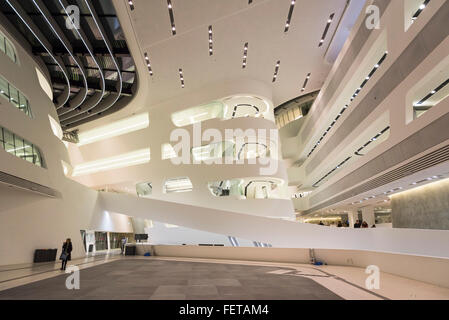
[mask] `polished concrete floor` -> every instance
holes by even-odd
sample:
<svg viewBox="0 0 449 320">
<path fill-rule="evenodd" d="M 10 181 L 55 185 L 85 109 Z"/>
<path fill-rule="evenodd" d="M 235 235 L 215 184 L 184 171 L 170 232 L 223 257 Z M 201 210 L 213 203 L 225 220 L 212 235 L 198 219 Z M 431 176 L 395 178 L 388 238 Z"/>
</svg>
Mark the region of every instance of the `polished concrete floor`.
<svg viewBox="0 0 449 320">
<path fill-rule="evenodd" d="M 273 267 L 250 266 L 246 265 L 173 261 L 144 260 L 140 259 L 125 259 L 111 262 L 80 270 L 80 290 L 68 290 L 65 285 L 68 275 L 64 274 L 6 290 L 0 292 L 0 299 L 144 299 L 176 299 L 199 300 L 203 299 L 256 300 L 272 299 L 277 300 L 303 300 L 342 299 L 342 298 L 310 278 L 302 277 L 291 277 L 283 276 L 282 272 L 286 273 L 290 270 Z"/>
<path fill-rule="evenodd" d="M 260 299 L 331 299 L 364 300 L 407 299 L 417 300 L 426 299 L 449 299 L 449 288 L 442 287 L 381 272 L 380 288 L 373 290 L 365 289 L 366 274 L 364 268 L 344 266 L 314 266 L 306 264 L 250 261 L 176 257 L 143 256 L 127 257 L 121 256 L 115 252 L 74 259 L 69 264 L 80 268 L 80 290 L 67 290 L 64 283 L 69 275 L 59 271 L 60 263 L 25 264 L 4 266 L 0 266 L 0 299 L 172 299 L 227 299 L 231 300 Z"/>
</svg>

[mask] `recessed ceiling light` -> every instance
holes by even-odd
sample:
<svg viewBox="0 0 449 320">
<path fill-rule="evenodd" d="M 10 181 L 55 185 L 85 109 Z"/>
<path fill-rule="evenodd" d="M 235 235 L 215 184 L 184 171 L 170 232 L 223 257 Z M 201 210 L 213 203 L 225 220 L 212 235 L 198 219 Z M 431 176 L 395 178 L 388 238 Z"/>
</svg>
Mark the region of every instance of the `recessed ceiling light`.
<svg viewBox="0 0 449 320">
<path fill-rule="evenodd" d="M 209 54 L 210 56 L 213 55 L 213 44 L 212 31 L 212 27 L 211 24 L 208 28 L 209 42 Z"/>
<path fill-rule="evenodd" d="M 308 73 L 304 81 L 301 91 L 305 91 L 307 85 L 311 75 L 311 73 Z"/>
<path fill-rule="evenodd" d="M 150 61 L 147 52 L 146 53 L 145 51 L 144 56 L 147 66 L 150 76 L 154 75 L 153 74 Z"/>
<path fill-rule="evenodd" d="M 172 0 L 167 0 L 169 15 L 171 26 L 172 35 L 176 35 L 176 31 L 174 19 L 173 7 L 171 1 Z"/>
<path fill-rule="evenodd" d="M 284 33 L 286 33 L 289 29 L 292 16 L 294 8 L 295 2 L 296 1 L 292 0 L 290 6 L 284 30 Z"/>
<path fill-rule="evenodd" d="M 274 75 L 272 81 L 273 82 L 277 81 L 276 80 L 279 69 L 280 64 L 280 60 L 278 60 L 275 67 Z"/>
<path fill-rule="evenodd" d="M 181 88 L 184 88 L 184 83 L 183 72 L 182 68 L 179 68 L 179 72 L 181 84 Z"/>
<path fill-rule="evenodd" d="M 244 45 L 243 58 L 242 67 L 243 69 L 246 68 L 247 59 L 248 43 L 247 41 Z"/>
<path fill-rule="evenodd" d="M 327 21 L 327 23 L 322 36 L 320 41 L 318 47 L 321 47 L 324 42 L 324 40 L 326 37 L 328 32 L 334 16 L 335 14 L 336 13 L 332 13 Z"/>
</svg>

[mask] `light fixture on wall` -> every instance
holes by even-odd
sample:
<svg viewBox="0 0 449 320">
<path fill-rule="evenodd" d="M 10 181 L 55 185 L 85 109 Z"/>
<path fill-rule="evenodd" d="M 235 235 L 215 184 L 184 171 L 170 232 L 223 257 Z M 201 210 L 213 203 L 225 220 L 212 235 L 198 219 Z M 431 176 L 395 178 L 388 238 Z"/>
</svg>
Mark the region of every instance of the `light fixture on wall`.
<svg viewBox="0 0 449 320">
<path fill-rule="evenodd" d="M 96 128 L 78 133 L 79 143 L 76 145 L 80 146 L 92 143 L 98 141 L 133 132 L 139 130 L 149 127 L 149 117 L 148 113 L 142 113 L 101 126 L 97 127 Z"/>
<path fill-rule="evenodd" d="M 143 149 L 116 156 L 111 157 L 97 160 L 80 164 L 75 166 L 73 172 L 73 176 L 79 176 L 101 172 L 110 170 L 132 166 L 140 164 L 147 163 L 150 161 L 150 150 L 148 147 L 147 149 Z"/>
</svg>

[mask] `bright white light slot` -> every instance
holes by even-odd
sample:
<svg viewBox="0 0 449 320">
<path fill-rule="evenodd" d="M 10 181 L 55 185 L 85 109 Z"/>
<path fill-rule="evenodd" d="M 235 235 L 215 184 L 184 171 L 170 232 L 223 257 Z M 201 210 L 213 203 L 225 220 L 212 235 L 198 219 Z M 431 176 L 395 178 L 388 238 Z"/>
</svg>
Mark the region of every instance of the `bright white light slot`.
<svg viewBox="0 0 449 320">
<path fill-rule="evenodd" d="M 168 193 L 189 192 L 193 190 L 193 186 L 189 178 L 187 177 L 178 177 L 180 178 L 175 178 L 167 179 L 164 184 L 163 193 Z"/>
<path fill-rule="evenodd" d="M 78 176 L 96 173 L 121 168 L 147 163 L 150 161 L 150 148 L 146 149 L 143 149 L 120 155 L 108 158 L 93 161 L 80 164 L 75 166 L 73 172 L 73 176 Z"/>
<path fill-rule="evenodd" d="M 85 131 L 78 134 L 79 141 L 78 146 L 80 146 L 88 144 L 117 136 L 125 134 L 139 130 L 149 127 L 149 118 L 148 113 L 145 113 L 137 115 L 117 121 L 111 123 L 106 125 L 95 128 L 91 130 Z"/>
</svg>

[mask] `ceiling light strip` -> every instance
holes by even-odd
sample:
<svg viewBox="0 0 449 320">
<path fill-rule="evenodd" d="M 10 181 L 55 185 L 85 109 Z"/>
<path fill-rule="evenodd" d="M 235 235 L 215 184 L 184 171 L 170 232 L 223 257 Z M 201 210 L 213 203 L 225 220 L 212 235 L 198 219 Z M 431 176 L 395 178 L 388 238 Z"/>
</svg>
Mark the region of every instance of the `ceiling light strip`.
<svg viewBox="0 0 449 320">
<path fill-rule="evenodd" d="M 318 47 L 321 47 L 323 44 L 329 30 L 331 24 L 333 20 L 335 13 L 332 13 L 329 18 L 328 20 L 322 36 L 320 41 Z"/>
<path fill-rule="evenodd" d="M 44 48 L 61 70 L 67 83 L 68 88 L 67 95 L 67 96 L 59 106 L 57 106 L 57 109 L 62 107 L 68 100 L 70 96 L 70 82 L 68 77 L 65 71 L 49 49 L 47 48 L 31 27 L 27 24 L 25 20 L 19 13 L 16 9 L 10 2 L 11 1 L 7 0 L 6 1 L 20 19 L 30 31 L 39 42 Z"/>
<path fill-rule="evenodd" d="M 129 0 L 128 2 L 130 9 L 130 10 L 134 10 L 135 6 L 134 8 L 134 4 L 132 0 Z"/>
<path fill-rule="evenodd" d="M 77 34 L 79 38 L 80 39 L 81 39 L 84 45 L 88 51 L 98 70 L 101 78 L 102 86 L 102 94 L 100 95 L 98 100 L 93 104 L 91 106 L 88 110 L 90 110 L 97 106 L 100 102 L 105 93 L 105 80 L 102 68 L 100 67 L 96 58 L 89 46 L 80 32 L 77 28 L 73 28 Z M 61 0 L 58 0 L 59 3 L 61 7 L 70 21 L 72 21 L 71 15 L 68 12 Z M 68 119 L 72 117 L 68 118 L 61 121 L 64 121 Z M 69 124 L 65 124 L 66 127 Z"/>
<path fill-rule="evenodd" d="M 247 64 L 247 57 L 248 47 L 248 43 L 247 41 L 244 45 L 243 56 L 242 68 L 245 69 Z"/>
<path fill-rule="evenodd" d="M 278 60 L 275 66 L 274 76 L 273 77 L 272 82 L 274 83 L 276 81 L 279 70 L 280 62 L 280 60 Z"/>
<path fill-rule="evenodd" d="M 301 90 L 301 92 L 305 91 L 307 85 L 311 75 L 311 73 L 308 73 L 305 80 L 304 81 L 303 86 Z"/>
<path fill-rule="evenodd" d="M 387 126 L 387 127 L 377 134 L 367 142 L 360 148 L 355 152 L 353 153 L 358 156 L 362 156 L 364 155 L 359 153 L 370 144 L 375 141 L 382 135 L 390 129 L 390 126 Z M 340 163 L 319 180 L 313 184 L 313 187 L 318 187 L 319 184 L 337 170 L 339 169 L 347 162 L 353 157 L 351 156 L 350 156 Z"/>
<path fill-rule="evenodd" d="M 151 65 L 148 54 L 147 53 L 146 51 L 144 54 L 145 62 L 147 66 L 150 76 L 153 76 L 153 72 L 151 66 Z"/>
<path fill-rule="evenodd" d="M 171 26 L 171 29 L 172 35 L 176 35 L 176 29 L 174 19 L 173 7 L 171 1 L 172 0 L 167 0 L 169 14 Z"/>
<path fill-rule="evenodd" d="M 419 9 L 413 14 L 412 18 L 412 22 L 414 22 L 426 7 L 430 1 L 431 0 L 425 0 L 419 7 Z"/>
<path fill-rule="evenodd" d="M 82 68 L 78 62 L 78 59 L 75 58 L 72 52 L 68 47 L 65 42 L 59 35 L 57 31 L 54 28 L 52 24 L 47 17 L 41 8 L 36 2 L 37 1 L 33 0 L 34 5 L 39 11 L 44 18 L 51 29 L 63 45 L 75 63 L 78 69 L 79 69 L 83 79 L 83 83 L 86 89 L 82 98 L 79 103 L 68 111 L 72 111 L 81 105 L 85 100 L 87 96 L 88 91 L 87 78 L 83 68 Z"/>
<path fill-rule="evenodd" d="M 417 103 L 414 105 L 418 106 L 422 105 L 424 103 L 439 91 L 449 84 L 449 78 L 447 79 L 437 87 L 434 89 L 429 92 L 431 93 L 429 93 Z"/>
<path fill-rule="evenodd" d="M 389 52 L 385 52 L 379 61 L 375 64 L 373 68 L 370 72 L 365 78 L 361 85 L 357 88 L 355 92 L 350 99 L 350 102 L 344 106 L 336 117 L 319 139 L 315 144 L 314 146 L 308 154 L 307 157 L 310 157 L 312 154 L 320 144 L 324 138 L 329 132 L 336 123 L 347 109 L 353 101 L 365 86 L 372 77 L 374 74 L 385 60 Z"/>
<path fill-rule="evenodd" d="M 211 24 L 208 28 L 208 33 L 209 41 L 208 39 L 209 45 L 209 56 L 212 56 L 213 54 L 213 45 L 212 30 L 212 26 Z"/>
<path fill-rule="evenodd" d="M 295 3 L 295 0 L 291 0 L 291 2 L 287 18 L 284 30 L 284 33 L 286 33 L 289 29 L 293 12 Z"/>
<path fill-rule="evenodd" d="M 355 155 L 360 156 L 364 156 L 364 154 L 360 154 L 360 152 L 364 149 L 370 144 L 375 141 L 382 135 L 390 129 L 390 126 L 388 126 L 385 128 L 368 141 L 361 147 L 355 152 L 354 153 Z"/>
<path fill-rule="evenodd" d="M 181 85 L 181 88 L 184 88 L 185 84 L 184 83 L 183 71 L 182 68 L 179 68 L 179 73 Z"/>
</svg>

